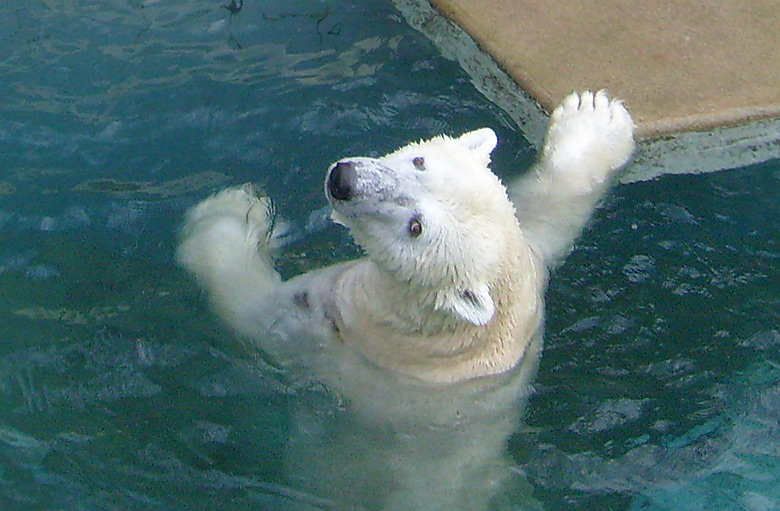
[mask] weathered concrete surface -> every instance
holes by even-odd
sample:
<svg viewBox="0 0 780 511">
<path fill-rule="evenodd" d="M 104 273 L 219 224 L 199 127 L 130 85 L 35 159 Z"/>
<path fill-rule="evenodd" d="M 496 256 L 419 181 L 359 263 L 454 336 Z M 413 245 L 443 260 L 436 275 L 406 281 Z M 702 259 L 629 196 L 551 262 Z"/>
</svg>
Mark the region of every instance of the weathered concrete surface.
<svg viewBox="0 0 780 511">
<path fill-rule="evenodd" d="M 431 0 L 434 5 L 463 28 L 527 91 L 547 110 L 572 90 L 606 88 L 626 100 L 637 122 L 641 137 L 729 125 L 780 115 L 780 0 L 741 0 L 737 2 L 718 0 Z"/>
<path fill-rule="evenodd" d="M 541 142 L 547 113 L 571 90 L 606 88 L 624 100 L 637 124 L 637 137 L 644 140 L 624 182 L 648 179 L 664 173 L 706 172 L 731 168 L 780 157 L 780 0 L 743 0 L 737 3 L 720 0 L 510 0 L 392 0 L 410 23 L 433 40 L 445 56 L 458 60 L 481 91 L 507 111 L 534 144 Z"/>
</svg>

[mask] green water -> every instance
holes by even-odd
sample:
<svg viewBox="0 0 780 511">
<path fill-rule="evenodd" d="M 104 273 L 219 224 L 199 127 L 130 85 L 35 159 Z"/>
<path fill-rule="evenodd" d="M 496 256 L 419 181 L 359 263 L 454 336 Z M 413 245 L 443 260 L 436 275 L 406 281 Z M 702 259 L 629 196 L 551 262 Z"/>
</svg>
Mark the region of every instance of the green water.
<svg viewBox="0 0 780 511">
<path fill-rule="evenodd" d="M 321 181 L 328 164 L 345 154 L 380 155 L 412 140 L 491 125 L 501 140 L 493 168 L 508 180 L 533 159 L 533 150 L 496 107 L 480 96 L 456 64 L 446 61 L 387 4 L 370 2 L 246 2 L 236 14 L 215 1 L 48 1 L 0 6 L 0 82 L 2 86 L 0 202 L 0 506 L 4 509 L 328 509 L 325 499 L 298 490 L 282 465 L 293 409 L 303 401 L 332 403 L 327 390 L 306 389 L 253 359 L 209 313 L 198 290 L 171 261 L 182 212 L 211 192 L 233 183 L 256 181 L 274 198 L 278 211 L 293 226 L 278 264 L 288 276 L 359 254 L 343 231 L 326 223 Z M 545 349 L 532 400 L 507 447 L 514 464 L 544 509 L 686 510 L 701 509 L 776 509 L 780 504 L 780 369 L 780 237 L 780 159 L 763 164 L 709 175 L 667 177 L 615 189 L 550 285 Z M 512 510 L 530 507 L 526 493 L 507 488 L 502 501 Z"/>
<path fill-rule="evenodd" d="M 780 357 L 780 299 L 777 288 L 780 254 L 777 183 L 780 179 L 780 161 L 709 175 L 669 177 L 617 189 L 552 282 L 549 297 L 547 345 L 538 380 L 539 392 L 525 416 L 533 435 L 522 439 L 527 470 L 551 499 L 584 509 L 628 509 L 678 510 L 707 509 L 771 509 L 780 497 L 780 488 L 773 482 L 780 468 Z"/>
</svg>

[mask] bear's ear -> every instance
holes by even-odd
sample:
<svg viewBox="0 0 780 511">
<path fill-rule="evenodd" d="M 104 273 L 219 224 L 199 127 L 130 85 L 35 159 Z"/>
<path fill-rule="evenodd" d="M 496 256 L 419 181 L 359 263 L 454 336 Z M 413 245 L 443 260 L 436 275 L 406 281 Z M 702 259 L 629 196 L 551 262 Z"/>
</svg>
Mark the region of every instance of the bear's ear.
<svg viewBox="0 0 780 511">
<path fill-rule="evenodd" d="M 497 145 L 498 141 L 496 134 L 491 128 L 483 128 L 466 133 L 457 139 L 459 144 L 473 152 L 482 160 L 486 162 L 490 162 L 490 155 Z"/>
<path fill-rule="evenodd" d="M 466 321 L 477 326 L 485 326 L 492 318 L 495 311 L 494 303 L 490 295 L 487 285 L 481 284 L 462 291 L 456 296 L 451 304 L 452 310 L 459 316 Z"/>
</svg>

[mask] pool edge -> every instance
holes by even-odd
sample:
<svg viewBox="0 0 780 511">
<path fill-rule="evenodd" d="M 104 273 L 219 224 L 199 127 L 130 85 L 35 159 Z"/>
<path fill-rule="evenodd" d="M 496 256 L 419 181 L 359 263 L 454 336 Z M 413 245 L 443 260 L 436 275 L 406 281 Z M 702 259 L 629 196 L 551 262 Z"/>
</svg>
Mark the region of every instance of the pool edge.
<svg viewBox="0 0 780 511">
<path fill-rule="evenodd" d="M 641 125 L 637 129 L 640 142 L 634 160 L 620 180 L 624 183 L 648 180 L 667 174 L 698 174 L 730 169 L 758 163 L 780 157 L 780 118 L 773 117 L 778 114 L 773 110 L 764 112 L 726 112 L 720 117 L 704 116 L 700 118 L 670 119 L 660 123 Z M 470 77 L 477 90 L 504 111 L 535 147 L 540 148 L 547 122 L 547 114 L 541 104 L 526 90 L 521 87 L 468 33 L 425 0 L 391 0 L 410 26 L 431 40 L 447 59 L 457 61 Z"/>
</svg>

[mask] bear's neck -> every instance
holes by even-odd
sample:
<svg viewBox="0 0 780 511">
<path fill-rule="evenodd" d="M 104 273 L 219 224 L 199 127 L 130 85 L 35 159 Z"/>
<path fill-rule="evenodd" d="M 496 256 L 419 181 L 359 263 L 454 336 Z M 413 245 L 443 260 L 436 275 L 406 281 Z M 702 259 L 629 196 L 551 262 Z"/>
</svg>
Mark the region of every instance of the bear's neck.
<svg viewBox="0 0 780 511">
<path fill-rule="evenodd" d="M 436 309 L 434 294 L 399 281 L 368 259 L 363 259 L 344 273 L 339 282 L 339 308 L 346 327 L 341 334 L 343 341 L 360 351 L 371 363 L 427 380 L 448 382 L 494 374 L 509 369 L 521 359 L 533 337 L 541 332 L 542 296 L 545 276 L 543 267 L 523 242 L 509 247 L 512 252 L 497 269 L 490 291 L 496 306 L 494 317 L 486 326 L 476 326 L 456 317 L 450 312 Z"/>
</svg>

